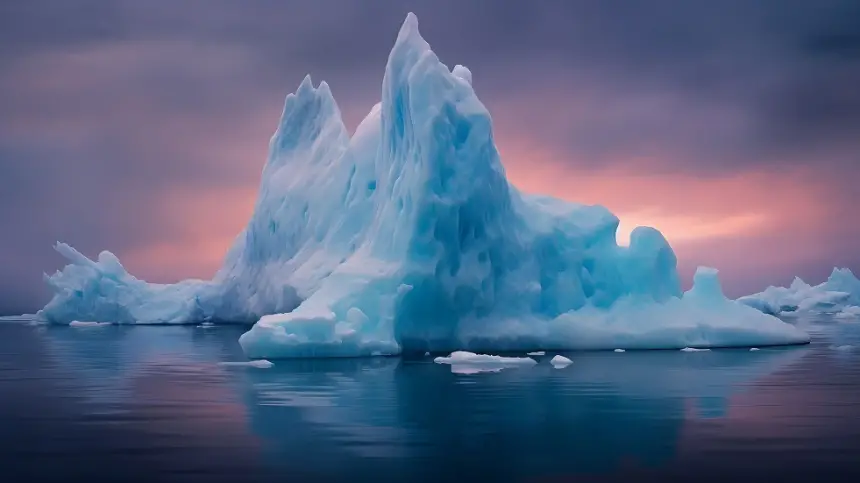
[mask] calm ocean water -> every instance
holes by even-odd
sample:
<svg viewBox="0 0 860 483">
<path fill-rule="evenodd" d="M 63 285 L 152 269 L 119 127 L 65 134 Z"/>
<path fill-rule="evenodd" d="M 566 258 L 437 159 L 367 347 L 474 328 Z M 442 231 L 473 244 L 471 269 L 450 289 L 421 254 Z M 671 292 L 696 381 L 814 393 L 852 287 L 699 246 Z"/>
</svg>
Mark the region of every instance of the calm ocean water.
<svg viewBox="0 0 860 483">
<path fill-rule="evenodd" d="M 224 367 L 219 362 L 245 360 L 237 341 L 242 327 L 40 327 L 0 323 L 0 464 L 3 482 L 56 481 L 166 481 L 189 482 L 249 481 L 348 482 L 491 481 L 495 482 L 768 480 L 860 481 L 860 323 L 823 321 L 813 325 L 814 343 L 801 347 L 685 353 L 680 351 L 567 353 L 575 363 L 559 371 L 547 363 L 554 353 L 539 358 L 538 366 L 471 375 L 452 374 L 450 367 L 433 363 L 431 358 L 408 360 L 397 358 L 277 361 L 274 368 Z"/>
</svg>

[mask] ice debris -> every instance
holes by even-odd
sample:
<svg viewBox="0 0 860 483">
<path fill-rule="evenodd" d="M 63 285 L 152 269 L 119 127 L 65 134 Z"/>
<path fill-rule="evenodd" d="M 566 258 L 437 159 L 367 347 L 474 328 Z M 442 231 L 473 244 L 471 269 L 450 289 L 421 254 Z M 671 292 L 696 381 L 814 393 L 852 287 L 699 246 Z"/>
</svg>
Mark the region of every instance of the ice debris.
<svg viewBox="0 0 860 483">
<path fill-rule="evenodd" d="M 526 367 L 534 365 L 538 363 L 533 359 L 520 357 L 505 357 L 496 355 L 480 354 L 464 351 L 456 351 L 445 357 L 435 357 L 434 362 L 438 364 L 447 364 L 451 366 L 451 371 L 455 373 L 464 374 L 472 374 L 482 372 L 498 372 L 505 368 Z"/>
<path fill-rule="evenodd" d="M 257 359 L 259 360 L 243 361 L 220 362 L 219 365 L 229 367 L 241 367 L 264 368 L 271 368 L 275 364 L 267 360 L 261 359 Z"/>
<path fill-rule="evenodd" d="M 557 369 L 561 369 L 570 365 L 573 361 L 570 359 L 560 355 L 556 355 L 551 359 L 550 363 Z"/>
</svg>

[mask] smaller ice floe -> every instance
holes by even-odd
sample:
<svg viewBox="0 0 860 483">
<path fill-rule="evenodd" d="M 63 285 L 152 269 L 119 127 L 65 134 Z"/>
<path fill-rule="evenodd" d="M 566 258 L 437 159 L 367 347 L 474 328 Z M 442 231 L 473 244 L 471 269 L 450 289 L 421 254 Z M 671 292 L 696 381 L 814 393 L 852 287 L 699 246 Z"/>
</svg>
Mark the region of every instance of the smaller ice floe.
<svg viewBox="0 0 860 483">
<path fill-rule="evenodd" d="M 275 365 L 273 363 L 267 360 L 263 359 L 258 360 L 244 361 L 222 362 L 218 364 L 222 366 L 233 367 L 249 367 L 260 368 L 264 369 L 273 367 Z"/>
<path fill-rule="evenodd" d="M 833 345 L 835 346 L 830 346 L 831 349 L 837 351 L 841 352 L 845 352 L 853 350 L 853 346 L 851 345 L 841 345 L 837 346 Z"/>
<path fill-rule="evenodd" d="M 541 356 L 545 355 L 545 351 L 535 351 L 533 352 L 528 352 L 527 355 L 530 356 Z"/>
<path fill-rule="evenodd" d="M 557 355 L 551 359 L 550 363 L 557 369 L 561 369 L 570 365 L 573 361 L 563 356 Z"/>
<path fill-rule="evenodd" d="M 618 353 L 622 353 L 626 351 L 623 349 L 615 349 L 614 352 Z"/>
<path fill-rule="evenodd" d="M 110 325 L 112 324 L 109 322 L 105 322 L 83 321 L 73 321 L 69 323 L 69 327 L 77 327 L 81 328 L 86 327 L 100 327 Z"/>
<path fill-rule="evenodd" d="M 31 323 L 36 320 L 35 315 L 29 314 L 23 314 L 25 315 L 4 316 L 0 316 L 0 323 Z"/>
<path fill-rule="evenodd" d="M 430 356 L 430 352 L 426 352 L 425 351 L 424 356 Z"/>
<path fill-rule="evenodd" d="M 679 350 L 686 352 L 697 352 L 710 351 L 710 349 L 706 348 L 698 348 L 686 347 Z"/>
<path fill-rule="evenodd" d="M 752 348 L 750 348 L 749 351 L 758 351 L 761 349 L 754 347 Z"/>
<path fill-rule="evenodd" d="M 197 328 L 206 329 L 211 329 L 216 327 L 215 324 L 214 324 L 210 322 L 205 322 L 197 326 Z"/>
<path fill-rule="evenodd" d="M 498 372 L 505 368 L 524 367 L 531 366 L 537 364 L 536 360 L 526 357 L 506 357 L 494 355 L 480 354 L 464 351 L 456 351 L 451 353 L 448 357 L 435 357 L 434 362 L 438 364 L 450 364 L 452 373 L 465 374 L 473 374 L 483 372 Z"/>
<path fill-rule="evenodd" d="M 839 312 L 834 315 L 834 318 L 843 319 L 860 319 L 860 306 L 849 306 L 844 308 Z"/>
</svg>

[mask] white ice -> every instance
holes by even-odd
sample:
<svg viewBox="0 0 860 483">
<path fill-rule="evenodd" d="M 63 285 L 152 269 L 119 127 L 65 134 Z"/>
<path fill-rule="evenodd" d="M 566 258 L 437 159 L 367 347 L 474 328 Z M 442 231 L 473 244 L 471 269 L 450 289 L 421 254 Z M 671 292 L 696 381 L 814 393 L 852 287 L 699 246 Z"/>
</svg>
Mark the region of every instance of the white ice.
<svg viewBox="0 0 860 483">
<path fill-rule="evenodd" d="M 112 325 L 108 322 L 83 321 L 74 320 L 67 324 L 71 327 L 76 327 L 80 328 L 89 327 L 99 327 L 101 326 Z"/>
<path fill-rule="evenodd" d="M 557 369 L 561 369 L 573 363 L 574 362 L 570 359 L 560 355 L 556 355 L 551 359 L 550 363 Z"/>
<path fill-rule="evenodd" d="M 242 367 L 265 368 L 270 368 L 274 366 L 274 364 L 267 360 L 262 359 L 258 360 L 245 361 L 225 362 L 220 362 L 219 365 L 229 367 Z"/>
<path fill-rule="evenodd" d="M 710 351 L 710 349 L 706 348 L 700 348 L 686 347 L 679 350 L 686 352 L 699 352 Z"/>
<path fill-rule="evenodd" d="M 528 352 L 527 355 L 532 356 L 541 356 L 545 355 L 545 351 L 535 351 L 533 352 Z"/>
<path fill-rule="evenodd" d="M 614 352 L 618 353 L 622 353 L 626 351 L 623 349 L 614 349 Z"/>
<path fill-rule="evenodd" d="M 768 314 L 779 315 L 810 314 L 831 314 L 838 318 L 847 318 L 860 317 L 860 281 L 848 268 L 834 268 L 828 279 L 819 285 L 811 286 L 797 276 L 789 287 L 778 287 L 772 286 L 759 293 L 740 297 L 737 301 Z"/>
<path fill-rule="evenodd" d="M 834 315 L 835 318 L 842 319 L 855 319 L 860 318 L 860 306 L 846 306 L 839 312 Z"/>
<path fill-rule="evenodd" d="M 483 372 L 497 372 L 507 368 L 534 366 L 537 362 L 531 358 L 513 357 L 505 357 L 496 355 L 480 354 L 464 351 L 456 351 L 445 357 L 435 357 L 434 362 L 438 364 L 447 364 L 451 366 L 451 371 L 455 373 L 464 374 L 471 374 Z"/>
<path fill-rule="evenodd" d="M 682 294 L 673 251 L 659 231 L 642 226 L 632 231 L 629 247 L 616 244 L 617 218 L 606 209 L 522 193 L 509 183 L 494 142 L 490 114 L 474 93 L 472 72 L 460 65 L 451 70 L 442 64 L 418 32 L 417 19 L 411 13 L 401 28 L 385 68 L 380 103 L 375 106 L 350 138 L 327 83 L 315 87 L 308 76 L 286 100 L 281 120 L 271 142 L 252 219 L 227 254 L 224 265 L 212 281 L 191 280 L 170 285 L 149 284 L 130 276 L 109 251 L 92 261 L 62 243 L 56 248 L 73 263 L 48 279 L 55 297 L 38 315 L 49 322 L 65 323 L 76 318 L 121 323 L 196 323 L 202 321 L 256 321 L 255 325 L 239 339 L 246 354 L 254 358 L 365 356 L 406 352 L 596 349 L 678 349 L 689 346 L 750 346 L 809 342 L 808 335 L 793 326 L 723 297 L 715 269 L 699 269 L 692 290 Z"/>
</svg>

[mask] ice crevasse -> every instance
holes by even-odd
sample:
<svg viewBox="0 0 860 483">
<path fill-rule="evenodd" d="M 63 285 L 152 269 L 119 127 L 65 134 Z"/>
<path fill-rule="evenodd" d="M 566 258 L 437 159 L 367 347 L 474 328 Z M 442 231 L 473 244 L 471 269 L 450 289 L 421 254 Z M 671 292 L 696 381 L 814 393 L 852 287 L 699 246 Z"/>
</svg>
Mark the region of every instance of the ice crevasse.
<svg viewBox="0 0 860 483">
<path fill-rule="evenodd" d="M 633 231 L 629 247 L 616 243 L 617 218 L 602 206 L 588 206 L 522 193 L 508 182 L 494 142 L 490 115 L 473 91 L 471 71 L 459 65 L 449 71 L 419 34 L 416 16 L 408 15 L 386 64 L 381 99 L 350 137 L 327 83 L 314 87 L 309 76 L 286 100 L 280 124 L 273 136 L 253 216 L 228 253 L 223 266 L 212 281 L 188 281 L 172 285 L 148 284 L 129 275 L 108 251 L 93 262 L 65 245 L 57 245 L 73 263 L 48 279 L 56 294 L 39 316 L 51 322 L 66 323 L 73 319 L 130 323 L 258 320 L 239 340 L 247 355 L 256 358 L 364 356 L 408 351 L 659 348 L 807 343 L 808 335 L 781 320 L 723 297 L 715 270 L 700 268 L 691 291 L 681 293 L 674 252 L 657 229 L 641 227 Z"/>
</svg>

